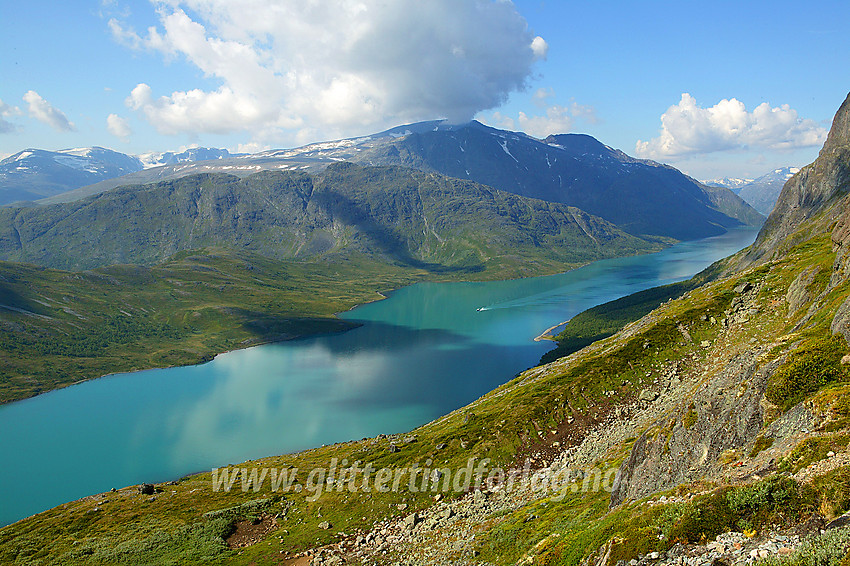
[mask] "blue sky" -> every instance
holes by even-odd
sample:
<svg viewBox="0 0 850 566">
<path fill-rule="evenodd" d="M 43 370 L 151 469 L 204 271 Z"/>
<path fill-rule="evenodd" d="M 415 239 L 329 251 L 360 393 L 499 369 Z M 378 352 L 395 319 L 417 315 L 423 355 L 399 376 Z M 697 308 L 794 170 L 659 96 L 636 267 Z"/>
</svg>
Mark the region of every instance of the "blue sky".
<svg viewBox="0 0 850 566">
<path fill-rule="evenodd" d="M 223 0 L 3 2 L 0 6 L 0 157 L 31 147 L 51 149 L 97 145 L 135 154 L 199 145 L 249 151 L 366 134 L 407 122 L 444 117 L 457 121 L 476 118 L 490 125 L 524 131 L 537 137 L 569 131 L 587 133 L 627 153 L 667 162 L 700 179 L 724 176 L 753 177 L 783 165 L 801 166 L 815 159 L 836 109 L 850 90 L 849 2 L 694 2 L 423 0 L 327 0 L 319 1 Z"/>
</svg>

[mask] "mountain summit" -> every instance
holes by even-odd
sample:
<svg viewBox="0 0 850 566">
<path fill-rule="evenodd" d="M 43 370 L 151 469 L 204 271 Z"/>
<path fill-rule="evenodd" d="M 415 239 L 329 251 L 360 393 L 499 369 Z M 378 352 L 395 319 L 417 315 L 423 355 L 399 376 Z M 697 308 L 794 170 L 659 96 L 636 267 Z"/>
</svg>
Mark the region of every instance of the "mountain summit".
<svg viewBox="0 0 850 566">
<path fill-rule="evenodd" d="M 142 169 L 143 165 L 139 159 L 116 151 L 99 147 L 50 151 L 38 149 L 27 149 L 0 161 L 0 205 L 16 201 L 32 201 L 64 192 L 79 187 L 92 184 L 107 179 L 119 177 Z"/>
<path fill-rule="evenodd" d="M 361 152 L 353 160 L 371 164 L 400 165 L 438 172 L 449 176 L 468 179 L 508 192 L 574 206 L 615 224 L 630 233 L 670 237 L 681 240 L 700 238 L 719 234 L 731 227 L 761 223 L 761 215 L 727 189 L 708 187 L 689 177 L 674 168 L 651 161 L 637 159 L 603 144 L 591 136 L 580 134 L 561 134 L 538 140 L 524 134 L 495 129 L 474 121 L 464 125 L 411 133 Z"/>
</svg>

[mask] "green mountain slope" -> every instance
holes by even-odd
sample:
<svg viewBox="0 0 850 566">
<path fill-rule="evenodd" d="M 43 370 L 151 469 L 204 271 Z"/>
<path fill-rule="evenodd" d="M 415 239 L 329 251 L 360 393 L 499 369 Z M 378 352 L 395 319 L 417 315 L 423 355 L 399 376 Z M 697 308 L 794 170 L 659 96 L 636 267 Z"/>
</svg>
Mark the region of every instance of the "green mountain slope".
<svg viewBox="0 0 850 566">
<path fill-rule="evenodd" d="M 213 246 L 251 251 L 274 259 L 342 258 L 357 251 L 399 265 L 436 271 L 463 270 L 474 273 L 496 267 L 513 268 L 523 264 L 530 274 L 539 265 L 573 266 L 597 259 L 660 249 L 660 243 L 628 235 L 609 223 L 568 206 L 516 196 L 473 183 L 396 167 L 364 168 L 349 164 L 336 164 L 315 176 L 292 172 L 261 172 L 244 179 L 222 174 L 198 175 L 150 185 L 125 187 L 72 203 L 20 209 L 0 209 L 0 258 L 62 269 L 84 269 L 121 263 L 153 265 L 180 251 Z"/>
</svg>

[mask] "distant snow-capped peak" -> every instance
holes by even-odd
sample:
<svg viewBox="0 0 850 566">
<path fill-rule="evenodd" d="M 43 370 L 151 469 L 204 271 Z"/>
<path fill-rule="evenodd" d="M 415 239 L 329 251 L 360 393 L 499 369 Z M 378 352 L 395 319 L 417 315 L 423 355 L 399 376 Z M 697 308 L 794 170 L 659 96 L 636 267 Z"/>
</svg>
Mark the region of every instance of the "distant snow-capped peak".
<svg viewBox="0 0 850 566">
<path fill-rule="evenodd" d="M 223 159 L 227 158 L 240 156 L 245 154 L 232 154 L 226 149 L 198 147 L 194 147 L 177 152 L 168 151 L 164 152 L 150 152 L 142 154 L 136 156 L 140 161 L 145 169 L 166 165 L 172 165 L 182 163 Z"/>
<path fill-rule="evenodd" d="M 710 186 L 719 186 L 726 187 L 730 189 L 737 189 L 752 182 L 755 179 L 741 178 L 725 177 L 721 178 L 712 179 L 700 181 L 704 184 Z"/>
<path fill-rule="evenodd" d="M 778 168 L 754 180 L 753 183 L 761 183 L 773 181 L 786 181 L 800 171 L 799 167 L 786 167 Z"/>
</svg>

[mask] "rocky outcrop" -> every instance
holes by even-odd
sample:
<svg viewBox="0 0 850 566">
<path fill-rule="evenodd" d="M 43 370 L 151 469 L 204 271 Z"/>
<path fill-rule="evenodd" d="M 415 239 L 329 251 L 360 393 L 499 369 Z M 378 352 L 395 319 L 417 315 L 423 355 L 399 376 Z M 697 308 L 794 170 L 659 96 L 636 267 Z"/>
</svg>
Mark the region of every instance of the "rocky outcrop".
<svg viewBox="0 0 850 566">
<path fill-rule="evenodd" d="M 788 304 L 789 316 L 797 312 L 800 308 L 812 299 L 809 287 L 818 273 L 818 269 L 815 265 L 800 272 L 791 284 L 786 294 L 786 300 Z"/>
<path fill-rule="evenodd" d="M 682 399 L 677 409 L 658 420 L 639 437 L 621 467 L 618 481 L 611 498 L 611 506 L 701 478 L 717 477 L 722 469 L 722 453 L 751 446 L 760 431 L 776 440 L 787 441 L 811 424 L 812 416 L 802 405 L 789 412 L 762 432 L 766 405 L 764 391 L 771 372 L 782 360 L 760 366 L 758 351 L 743 352 L 728 361 L 722 371 L 706 379 L 690 400 Z M 836 256 L 828 291 L 847 280 L 850 275 L 850 124 L 850 94 L 835 115 L 829 136 L 816 161 L 802 170 L 786 184 L 774 210 L 750 250 L 728 268 L 735 273 L 748 265 L 782 257 L 790 247 L 817 234 L 829 231 Z M 820 269 L 813 265 L 797 274 L 785 295 L 789 316 L 793 316 L 824 294 L 823 289 L 811 289 Z M 839 308 L 831 326 L 832 333 L 841 333 L 850 343 L 850 298 Z"/>
<path fill-rule="evenodd" d="M 740 532 L 728 532 L 717 536 L 714 540 L 702 545 L 689 545 L 678 543 L 666 552 L 651 552 L 629 562 L 627 566 L 680 566 L 685 564 L 689 566 L 711 566 L 730 565 L 741 566 L 753 564 L 757 560 L 773 557 L 789 557 L 802 545 L 800 535 L 773 533 L 765 537 L 749 538 Z"/>
<path fill-rule="evenodd" d="M 850 277 L 850 210 L 845 209 L 842 214 L 838 215 L 831 237 L 832 248 L 836 255 L 833 266 L 833 271 L 830 283 L 830 287 L 835 287 Z M 850 150 L 848 150 L 848 163 L 850 163 Z"/>
<path fill-rule="evenodd" d="M 757 369 L 757 361 L 753 357 L 742 355 L 731 360 L 718 375 L 700 387 L 690 403 L 685 402 L 675 411 L 659 420 L 637 439 L 628 458 L 623 463 L 611 496 L 611 507 L 616 506 L 628 499 L 637 499 L 664 489 L 701 478 L 715 476 L 719 472 L 718 461 L 723 452 L 744 446 L 756 436 L 763 423 L 762 399 L 768 375 Z"/>
<path fill-rule="evenodd" d="M 841 305 L 838 309 L 831 323 L 830 331 L 834 334 L 840 334 L 844 337 L 848 344 L 850 344 L 850 296 Z"/>
</svg>

